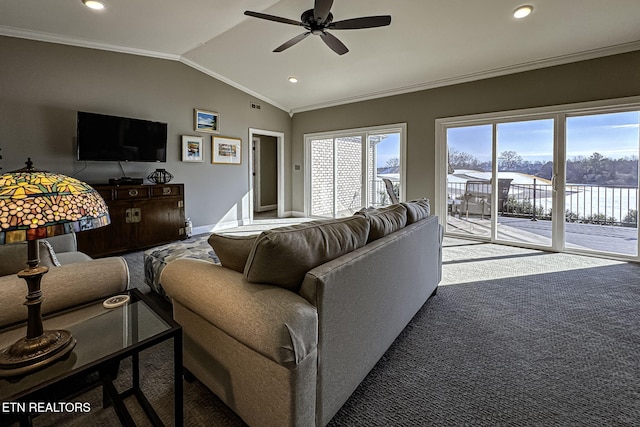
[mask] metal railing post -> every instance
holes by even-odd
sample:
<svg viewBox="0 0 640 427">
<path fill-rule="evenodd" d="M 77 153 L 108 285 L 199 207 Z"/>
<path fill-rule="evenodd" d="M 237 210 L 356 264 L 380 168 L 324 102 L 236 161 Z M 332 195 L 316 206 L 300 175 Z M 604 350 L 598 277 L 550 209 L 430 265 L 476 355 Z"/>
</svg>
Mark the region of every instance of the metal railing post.
<svg viewBox="0 0 640 427">
<path fill-rule="evenodd" d="M 537 221 L 536 216 L 536 180 L 534 177 L 533 182 L 533 212 L 531 221 Z"/>
</svg>

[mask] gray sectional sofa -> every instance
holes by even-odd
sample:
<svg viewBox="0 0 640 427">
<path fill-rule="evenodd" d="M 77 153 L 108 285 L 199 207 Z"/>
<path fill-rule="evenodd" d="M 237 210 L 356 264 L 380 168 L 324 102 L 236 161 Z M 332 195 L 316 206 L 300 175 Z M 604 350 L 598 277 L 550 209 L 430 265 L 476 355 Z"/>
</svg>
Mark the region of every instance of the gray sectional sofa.
<svg viewBox="0 0 640 427">
<path fill-rule="evenodd" d="M 429 215 L 428 199 L 362 211 L 351 217 L 334 220 L 316 221 L 266 231 L 258 236 L 237 237 L 214 234 L 209 239 L 223 266 L 193 259 L 180 259 L 170 262 L 162 271 L 161 282 L 173 303 L 174 317 L 184 328 L 184 366 L 251 426 L 324 426 L 329 422 L 424 303 L 436 292 L 441 276 L 441 230 L 437 217 Z"/>
</svg>

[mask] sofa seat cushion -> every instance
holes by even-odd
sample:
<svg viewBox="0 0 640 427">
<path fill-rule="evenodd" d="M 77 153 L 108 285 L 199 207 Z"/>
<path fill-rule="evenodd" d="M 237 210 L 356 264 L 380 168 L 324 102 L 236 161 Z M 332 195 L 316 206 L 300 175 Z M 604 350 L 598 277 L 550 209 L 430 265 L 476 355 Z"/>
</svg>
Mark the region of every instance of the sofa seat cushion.
<svg viewBox="0 0 640 427">
<path fill-rule="evenodd" d="M 208 239 L 208 243 L 210 244 L 218 258 L 222 266 L 243 273 L 245 268 L 246 263 L 258 235 L 231 235 L 227 234 L 213 233 Z"/>
<path fill-rule="evenodd" d="M 358 216 L 332 220 L 312 221 L 297 225 L 277 228 L 262 232 L 258 237 L 250 254 L 245 267 L 244 276 L 247 281 L 257 283 L 266 283 L 276 285 L 297 292 L 306 274 L 309 270 L 365 245 L 367 241 L 370 227 L 368 219 Z"/>
<path fill-rule="evenodd" d="M 370 230 L 367 242 L 371 242 L 390 234 L 404 227 L 407 222 L 407 210 L 402 204 L 394 204 L 389 206 L 378 208 L 363 209 L 355 214 L 367 218 L 370 224 Z"/>
<path fill-rule="evenodd" d="M 255 351 L 284 366 L 297 365 L 316 349 L 318 324 L 316 308 L 299 295 L 276 286 L 268 285 L 258 285 L 246 282 L 240 273 L 205 261 L 190 259 L 177 259 L 168 264 L 162 272 L 161 280 L 171 298 L 198 315 L 227 334 Z"/>
<path fill-rule="evenodd" d="M 402 205 L 406 207 L 407 211 L 407 225 L 414 223 L 430 216 L 430 203 L 429 199 L 423 198 L 402 203 Z"/>
</svg>

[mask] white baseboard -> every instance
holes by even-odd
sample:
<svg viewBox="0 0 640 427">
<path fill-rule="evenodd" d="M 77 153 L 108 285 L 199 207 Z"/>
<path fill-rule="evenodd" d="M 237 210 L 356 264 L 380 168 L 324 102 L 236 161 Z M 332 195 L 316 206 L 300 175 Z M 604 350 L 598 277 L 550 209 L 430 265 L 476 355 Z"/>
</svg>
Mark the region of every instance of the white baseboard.
<svg viewBox="0 0 640 427">
<path fill-rule="evenodd" d="M 242 225 L 249 225 L 253 223 L 247 218 L 240 221 L 236 220 L 232 221 L 220 222 L 216 224 L 212 224 L 201 226 L 193 227 L 192 231 L 192 235 L 206 234 L 227 229 L 241 226 Z M 304 212 L 292 211 L 285 211 L 283 216 L 281 218 L 293 217 L 294 218 L 306 218 Z"/>
<path fill-rule="evenodd" d="M 192 232 L 193 235 L 204 234 L 235 227 L 239 226 L 241 222 L 237 221 L 230 221 L 222 222 L 215 224 L 205 225 L 203 226 L 193 227 Z"/>
</svg>

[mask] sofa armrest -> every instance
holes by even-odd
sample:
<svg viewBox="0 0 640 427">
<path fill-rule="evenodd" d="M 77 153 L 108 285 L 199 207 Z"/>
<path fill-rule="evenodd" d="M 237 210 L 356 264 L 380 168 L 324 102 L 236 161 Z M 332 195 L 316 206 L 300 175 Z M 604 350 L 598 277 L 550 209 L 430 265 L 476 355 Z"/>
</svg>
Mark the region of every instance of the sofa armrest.
<svg viewBox="0 0 640 427">
<path fill-rule="evenodd" d="M 120 293 L 128 289 L 129 279 L 129 272 L 128 267 L 124 259 L 120 257 L 110 257 L 56 267 L 52 267 L 42 278 L 41 287 L 43 293 L 42 314 L 59 311 Z M 0 276 L 0 327 L 27 320 L 27 311 L 23 304 L 28 291 L 25 280 L 14 275 Z"/>
<path fill-rule="evenodd" d="M 172 261 L 163 269 L 160 280 L 166 292 L 171 298 L 251 349 L 282 365 L 299 363 L 317 347 L 317 310 L 298 294 L 282 288 L 270 285 L 250 283 L 244 279 L 242 273 L 204 261 L 184 258 Z M 183 325 L 187 332 L 189 326 Z"/>
</svg>

